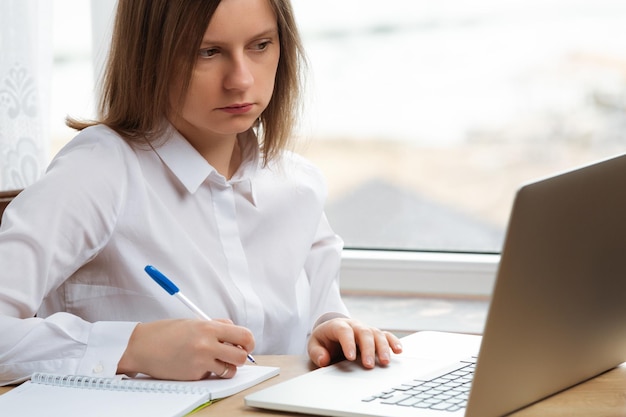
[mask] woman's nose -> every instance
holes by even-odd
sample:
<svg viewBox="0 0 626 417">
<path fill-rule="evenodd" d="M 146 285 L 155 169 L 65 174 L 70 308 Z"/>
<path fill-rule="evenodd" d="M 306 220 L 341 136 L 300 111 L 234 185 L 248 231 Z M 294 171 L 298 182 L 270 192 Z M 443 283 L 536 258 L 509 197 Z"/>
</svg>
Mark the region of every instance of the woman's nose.
<svg viewBox="0 0 626 417">
<path fill-rule="evenodd" d="M 254 79 L 249 62 L 246 60 L 245 56 L 233 58 L 232 64 L 225 77 L 224 84 L 224 88 L 231 90 L 244 90 L 253 85 Z"/>
</svg>

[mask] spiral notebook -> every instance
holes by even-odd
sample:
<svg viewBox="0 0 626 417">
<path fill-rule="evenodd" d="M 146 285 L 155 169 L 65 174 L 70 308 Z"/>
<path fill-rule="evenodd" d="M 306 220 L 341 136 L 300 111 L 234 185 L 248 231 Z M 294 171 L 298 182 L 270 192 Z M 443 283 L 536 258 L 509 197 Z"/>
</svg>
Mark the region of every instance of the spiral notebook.
<svg viewBox="0 0 626 417">
<path fill-rule="evenodd" d="M 30 380 L 0 396 L 0 414 L 10 416 L 82 417 L 87 415 L 91 417 L 129 416 L 170 417 L 183 416 L 198 408 L 206 405 L 215 400 L 233 395 L 278 374 L 280 368 L 255 365 L 247 365 L 239 368 L 235 377 L 231 379 L 221 379 L 214 377 L 199 381 L 176 381 L 158 380 L 142 375 L 132 378 L 123 377 L 104 378 L 38 373 L 33 374 Z"/>
</svg>

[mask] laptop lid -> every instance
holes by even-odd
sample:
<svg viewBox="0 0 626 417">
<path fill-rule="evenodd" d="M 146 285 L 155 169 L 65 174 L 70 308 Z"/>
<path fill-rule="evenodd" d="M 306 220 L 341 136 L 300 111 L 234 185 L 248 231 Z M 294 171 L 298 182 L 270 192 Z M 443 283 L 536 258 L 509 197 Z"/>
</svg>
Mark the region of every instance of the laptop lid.
<svg viewBox="0 0 626 417">
<path fill-rule="evenodd" d="M 626 220 L 626 156 L 620 156 L 520 187 L 511 214 L 480 351 L 466 415 L 470 417 L 502 415 L 530 404 L 612 368 L 626 360 Z"/>
</svg>

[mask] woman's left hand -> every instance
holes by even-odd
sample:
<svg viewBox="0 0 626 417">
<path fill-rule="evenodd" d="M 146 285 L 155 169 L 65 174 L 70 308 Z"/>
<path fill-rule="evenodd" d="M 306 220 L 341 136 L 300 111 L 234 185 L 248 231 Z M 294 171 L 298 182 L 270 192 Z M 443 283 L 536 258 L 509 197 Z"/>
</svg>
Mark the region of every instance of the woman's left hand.
<svg viewBox="0 0 626 417">
<path fill-rule="evenodd" d="M 392 352 L 397 354 L 402 352 L 402 347 L 399 339 L 391 333 L 367 326 L 357 320 L 345 318 L 333 318 L 318 325 L 313 331 L 308 344 L 308 355 L 317 366 L 323 367 L 339 360 L 346 359 L 353 361 L 357 359 L 359 352 L 362 364 L 366 368 L 374 368 L 377 359 L 380 365 L 387 365 L 390 361 Z"/>
</svg>

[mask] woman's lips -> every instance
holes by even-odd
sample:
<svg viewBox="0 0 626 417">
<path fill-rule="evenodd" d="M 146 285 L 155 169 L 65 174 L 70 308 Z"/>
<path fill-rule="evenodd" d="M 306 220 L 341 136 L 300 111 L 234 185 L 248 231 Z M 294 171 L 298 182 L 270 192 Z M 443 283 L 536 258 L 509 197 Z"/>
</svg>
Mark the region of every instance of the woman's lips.
<svg viewBox="0 0 626 417">
<path fill-rule="evenodd" d="M 253 105 L 252 103 L 243 103 L 239 104 L 235 104 L 220 108 L 223 111 L 232 114 L 243 114 L 248 112 L 252 109 Z"/>
</svg>

